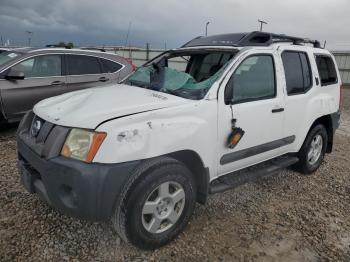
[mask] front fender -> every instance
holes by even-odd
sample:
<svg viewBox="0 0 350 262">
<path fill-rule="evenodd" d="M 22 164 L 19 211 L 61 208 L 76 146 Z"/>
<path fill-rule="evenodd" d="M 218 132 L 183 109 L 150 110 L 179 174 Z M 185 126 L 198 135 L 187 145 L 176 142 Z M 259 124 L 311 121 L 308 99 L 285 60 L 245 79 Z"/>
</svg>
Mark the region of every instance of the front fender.
<svg viewBox="0 0 350 262">
<path fill-rule="evenodd" d="M 205 166 L 215 166 L 214 155 L 216 151 L 217 131 L 216 113 L 217 103 L 210 101 L 204 101 L 186 105 L 133 115 L 111 121 L 100 126 L 97 131 L 107 132 L 107 136 L 95 157 L 94 162 L 107 163 L 118 163 L 151 158 L 183 150 L 191 150 L 197 153 L 201 158 Z"/>
</svg>

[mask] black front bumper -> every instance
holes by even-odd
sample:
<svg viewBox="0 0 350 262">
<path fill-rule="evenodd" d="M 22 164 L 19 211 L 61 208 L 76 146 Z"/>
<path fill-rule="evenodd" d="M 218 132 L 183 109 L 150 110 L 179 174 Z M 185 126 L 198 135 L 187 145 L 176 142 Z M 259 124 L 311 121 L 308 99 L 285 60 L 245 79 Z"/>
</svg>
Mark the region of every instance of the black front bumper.
<svg viewBox="0 0 350 262">
<path fill-rule="evenodd" d="M 84 219 L 95 221 L 105 220 L 109 219 L 112 214 L 115 202 L 128 178 L 139 161 L 114 164 L 85 163 L 80 161 L 59 156 L 48 158 L 42 156 L 32 149 L 31 144 L 26 143 L 26 138 L 22 139 L 22 135 L 19 131 L 17 135 L 18 157 L 18 165 L 21 175 L 21 182 L 30 193 L 38 193 L 45 201 L 58 210 L 68 215 Z"/>
</svg>

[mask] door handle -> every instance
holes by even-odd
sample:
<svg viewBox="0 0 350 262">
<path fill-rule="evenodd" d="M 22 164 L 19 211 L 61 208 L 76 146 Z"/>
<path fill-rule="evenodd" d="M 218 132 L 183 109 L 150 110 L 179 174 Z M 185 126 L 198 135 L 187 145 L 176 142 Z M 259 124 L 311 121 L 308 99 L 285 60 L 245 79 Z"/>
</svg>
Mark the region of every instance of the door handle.
<svg viewBox="0 0 350 262">
<path fill-rule="evenodd" d="M 272 113 L 277 113 L 285 111 L 284 110 L 284 108 L 279 108 L 277 109 L 272 109 Z"/>
<path fill-rule="evenodd" d="M 105 82 L 109 81 L 109 78 L 105 77 L 100 77 L 99 80 L 101 82 Z"/>
<path fill-rule="evenodd" d="M 64 85 L 65 83 L 61 81 L 54 81 L 50 84 L 54 86 Z"/>
</svg>

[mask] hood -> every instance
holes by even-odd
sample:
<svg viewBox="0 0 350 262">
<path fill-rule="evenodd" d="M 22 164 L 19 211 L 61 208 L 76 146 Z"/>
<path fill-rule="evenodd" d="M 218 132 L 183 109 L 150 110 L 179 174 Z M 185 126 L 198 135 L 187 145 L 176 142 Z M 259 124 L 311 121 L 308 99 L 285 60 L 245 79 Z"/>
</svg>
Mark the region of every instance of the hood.
<svg viewBox="0 0 350 262">
<path fill-rule="evenodd" d="M 95 129 L 100 123 L 111 119 L 139 113 L 180 105 L 187 103 L 191 103 L 191 101 L 183 98 L 168 94 L 137 87 L 120 84 L 111 86 L 88 89 L 69 93 L 62 95 L 46 99 L 35 105 L 34 109 L 34 113 L 43 119 L 58 125 L 91 129 Z"/>
</svg>

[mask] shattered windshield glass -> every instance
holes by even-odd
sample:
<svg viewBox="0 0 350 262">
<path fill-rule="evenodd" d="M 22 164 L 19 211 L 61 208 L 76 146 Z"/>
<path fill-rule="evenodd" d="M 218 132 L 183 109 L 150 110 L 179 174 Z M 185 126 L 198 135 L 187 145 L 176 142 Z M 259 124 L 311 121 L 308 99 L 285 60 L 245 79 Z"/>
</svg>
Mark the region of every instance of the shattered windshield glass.
<svg viewBox="0 0 350 262">
<path fill-rule="evenodd" d="M 136 70 L 125 82 L 126 84 L 168 93 L 190 99 L 202 99 L 215 81 L 220 77 L 228 63 L 234 55 L 233 53 L 204 53 L 192 55 L 186 54 L 186 57 L 178 55 L 173 55 L 170 57 L 165 57 L 158 59 L 156 63 L 152 63 Z"/>
</svg>

